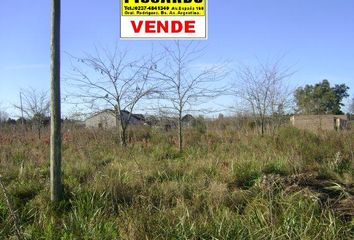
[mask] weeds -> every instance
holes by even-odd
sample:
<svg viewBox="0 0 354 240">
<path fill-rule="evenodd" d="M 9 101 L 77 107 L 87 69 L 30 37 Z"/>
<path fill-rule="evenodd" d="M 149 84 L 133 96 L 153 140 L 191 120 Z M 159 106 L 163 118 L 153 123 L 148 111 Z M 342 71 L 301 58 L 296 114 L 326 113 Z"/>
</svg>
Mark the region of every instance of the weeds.
<svg viewBox="0 0 354 240">
<path fill-rule="evenodd" d="M 63 173 L 65 184 L 65 199 L 56 206 L 49 205 L 49 176 L 48 155 L 45 131 L 41 140 L 35 137 L 35 133 L 28 132 L 23 136 L 12 129 L 0 137 L 0 173 L 5 187 L 13 200 L 13 207 L 18 215 L 18 225 L 26 239 L 317 239 L 353 239 L 353 201 L 353 132 L 327 133 L 316 135 L 285 126 L 272 135 L 259 136 L 251 129 L 234 131 L 228 125 L 205 129 L 204 125 L 185 134 L 187 146 L 182 154 L 176 149 L 173 131 L 166 133 L 147 128 L 129 133 L 131 144 L 128 150 L 120 147 L 112 133 L 80 129 L 65 132 L 63 147 Z M 10 214 L 5 197 L 0 196 L 0 239 L 10 239 L 17 236 L 8 222 Z"/>
</svg>

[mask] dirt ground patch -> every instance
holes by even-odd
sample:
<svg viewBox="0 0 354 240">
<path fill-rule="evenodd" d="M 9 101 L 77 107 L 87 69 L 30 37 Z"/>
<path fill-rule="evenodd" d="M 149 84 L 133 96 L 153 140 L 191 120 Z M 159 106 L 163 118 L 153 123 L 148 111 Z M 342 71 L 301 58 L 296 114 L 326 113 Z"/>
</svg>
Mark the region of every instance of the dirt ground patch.
<svg viewBox="0 0 354 240">
<path fill-rule="evenodd" d="M 284 189 L 286 193 L 302 192 L 305 197 L 317 202 L 323 207 L 331 209 L 342 218 L 350 221 L 354 216 L 354 184 L 346 184 L 333 179 L 325 179 L 316 172 L 309 173 L 305 173 L 288 176 L 272 175 L 266 175 L 259 179 L 257 185 L 263 189 L 274 190 L 274 188 L 279 188 Z"/>
</svg>

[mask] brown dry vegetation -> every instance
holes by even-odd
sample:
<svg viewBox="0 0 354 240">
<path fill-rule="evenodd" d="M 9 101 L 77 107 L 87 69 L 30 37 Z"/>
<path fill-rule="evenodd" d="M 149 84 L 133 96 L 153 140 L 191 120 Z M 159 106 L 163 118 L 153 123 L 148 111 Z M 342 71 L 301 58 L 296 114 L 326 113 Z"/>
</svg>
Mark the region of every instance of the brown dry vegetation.
<svg viewBox="0 0 354 240">
<path fill-rule="evenodd" d="M 208 128 L 186 129 L 186 147 L 183 153 L 178 152 L 176 135 L 173 131 L 167 132 L 151 128 L 130 130 L 130 146 L 124 149 L 119 146 L 119 141 L 113 133 L 66 126 L 63 131 L 63 170 L 65 198 L 57 207 L 49 204 L 49 147 L 48 134 L 39 139 L 34 132 L 5 127 L 0 129 L 0 173 L 14 209 L 18 216 L 20 230 L 27 239 L 316 239 L 352 239 L 354 234 L 353 178 L 354 144 L 354 135 L 352 131 L 328 132 L 316 135 L 289 127 L 283 127 L 274 132 L 261 136 L 253 128 L 239 128 L 231 121 L 220 121 L 209 124 Z M 4 196 L 0 193 L 0 239 L 7 239 L 15 236 L 13 224 Z"/>
</svg>

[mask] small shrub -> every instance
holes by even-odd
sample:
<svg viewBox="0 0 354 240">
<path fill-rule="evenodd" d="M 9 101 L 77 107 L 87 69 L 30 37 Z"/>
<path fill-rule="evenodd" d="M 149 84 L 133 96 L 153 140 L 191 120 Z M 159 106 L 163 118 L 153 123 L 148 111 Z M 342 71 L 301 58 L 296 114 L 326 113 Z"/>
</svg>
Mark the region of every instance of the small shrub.
<svg viewBox="0 0 354 240">
<path fill-rule="evenodd" d="M 199 116 L 194 122 L 193 120 L 193 127 L 195 128 L 197 132 L 201 134 L 205 134 L 207 130 L 207 129 L 204 118 L 201 116 Z"/>
<path fill-rule="evenodd" d="M 272 162 L 265 165 L 262 171 L 265 174 L 275 174 L 282 175 L 282 176 L 290 174 L 289 165 L 285 162 L 279 161 L 275 161 L 277 162 Z"/>
<path fill-rule="evenodd" d="M 254 163 L 243 163 L 241 166 L 241 164 L 237 166 L 234 170 L 234 175 L 236 178 L 235 182 L 236 186 L 242 188 L 247 188 L 245 189 L 252 187 L 256 181 L 261 175 L 261 171 L 259 165 L 258 165 Z"/>
<path fill-rule="evenodd" d="M 38 194 L 41 188 L 41 186 L 36 182 L 31 181 L 27 181 L 25 182 L 18 182 L 14 184 L 9 186 L 9 191 L 10 195 L 14 198 L 14 202 L 15 201 L 17 206 L 23 206 L 32 199 Z"/>
</svg>

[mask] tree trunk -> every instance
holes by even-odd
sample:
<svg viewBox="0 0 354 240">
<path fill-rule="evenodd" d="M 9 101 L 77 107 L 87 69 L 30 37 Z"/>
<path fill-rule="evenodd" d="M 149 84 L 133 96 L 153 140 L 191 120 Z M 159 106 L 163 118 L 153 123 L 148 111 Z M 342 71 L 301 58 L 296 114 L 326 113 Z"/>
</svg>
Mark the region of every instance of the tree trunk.
<svg viewBox="0 0 354 240">
<path fill-rule="evenodd" d="M 61 173 L 61 110 L 60 87 L 60 9 L 61 7 L 60 0 L 52 0 L 52 12 L 51 47 L 51 120 L 50 143 L 50 181 L 51 197 L 51 201 L 54 202 L 60 201 L 62 196 Z"/>
<path fill-rule="evenodd" d="M 116 126 L 119 139 L 120 143 L 121 146 L 126 147 L 127 145 L 126 136 L 127 124 L 123 121 L 125 121 L 124 116 L 122 113 L 121 109 L 120 111 L 120 106 L 119 103 L 116 107 L 115 105 L 116 122 Z"/>
<path fill-rule="evenodd" d="M 41 138 L 41 127 L 39 126 L 37 126 L 38 139 L 40 140 Z"/>
<path fill-rule="evenodd" d="M 126 131 L 127 127 L 124 122 L 123 117 L 123 115 L 121 115 L 119 120 L 117 120 L 117 128 L 120 144 L 120 145 L 124 147 L 127 146 L 126 139 Z"/>
<path fill-rule="evenodd" d="M 125 147 L 127 146 L 127 125 L 123 125 L 122 128 L 121 144 L 124 148 Z"/>
<path fill-rule="evenodd" d="M 116 139 L 117 143 L 120 142 L 118 143 L 122 144 L 122 127 L 120 119 L 119 110 L 118 112 L 116 108 L 115 114 L 116 118 L 116 127 L 117 137 Z"/>
<path fill-rule="evenodd" d="M 178 120 L 178 126 L 179 142 L 179 151 L 182 152 L 183 150 L 183 131 L 182 127 L 183 129 L 182 122 L 182 115 L 180 112 Z"/>
</svg>

